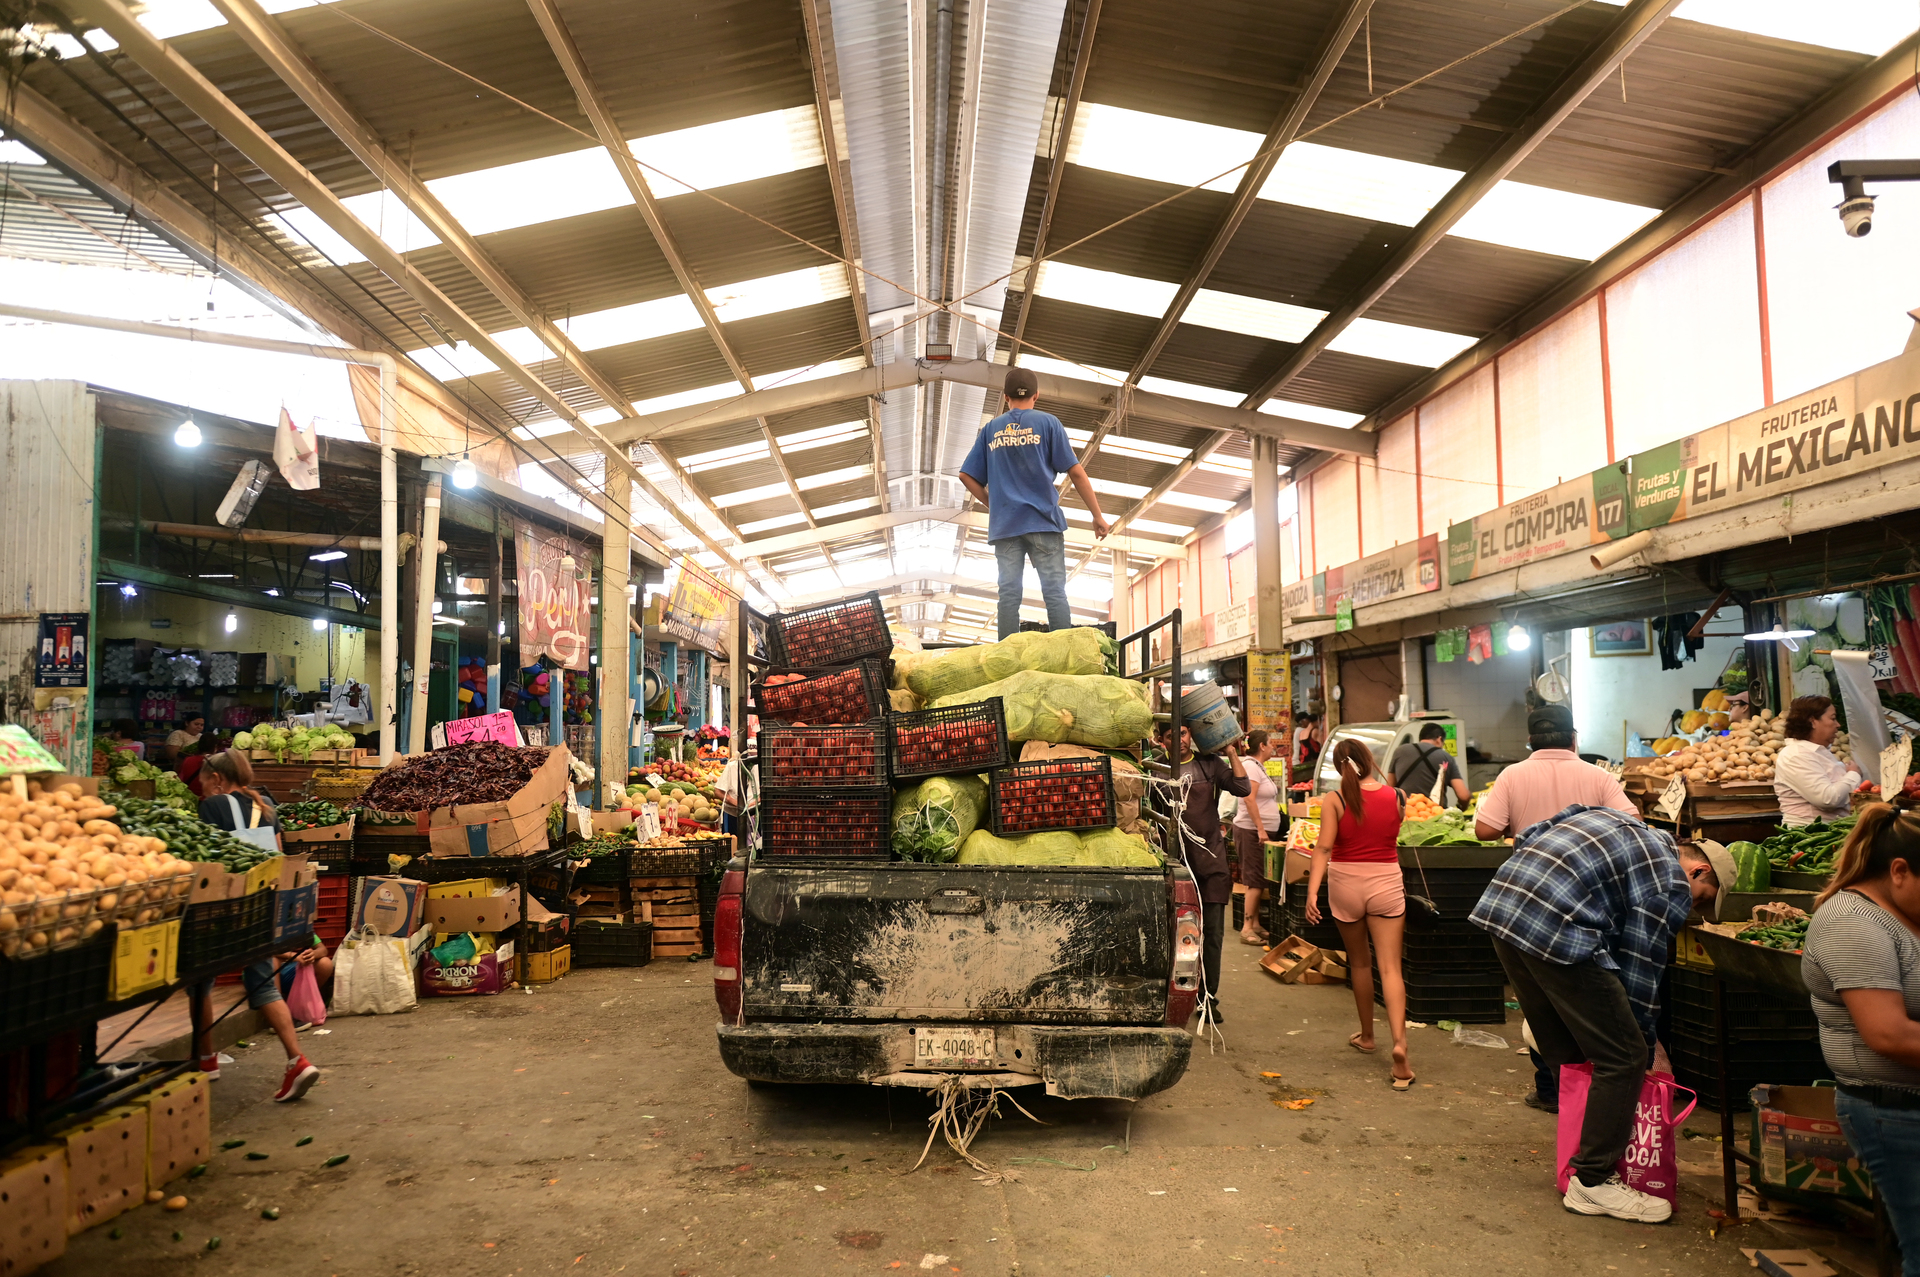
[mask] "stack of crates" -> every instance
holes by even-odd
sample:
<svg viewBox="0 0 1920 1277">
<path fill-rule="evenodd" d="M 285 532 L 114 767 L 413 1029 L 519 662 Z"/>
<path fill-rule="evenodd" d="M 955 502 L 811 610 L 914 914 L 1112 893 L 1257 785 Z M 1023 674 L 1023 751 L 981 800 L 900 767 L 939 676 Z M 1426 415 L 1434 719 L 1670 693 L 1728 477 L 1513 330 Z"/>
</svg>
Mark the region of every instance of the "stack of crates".
<svg viewBox="0 0 1920 1277">
<path fill-rule="evenodd" d="M 650 955 L 656 958 L 695 958 L 707 951 L 706 935 L 701 926 L 700 883 L 706 872 L 706 855 L 699 846 L 687 845 L 661 849 L 641 848 L 632 853 L 629 885 L 630 907 L 629 922 L 651 924 Z"/>
<path fill-rule="evenodd" d="M 1403 959 L 1409 1019 L 1432 1023 L 1445 1018 L 1466 1023 L 1503 1023 L 1506 1018 L 1506 974 L 1494 950 L 1490 934 L 1467 920 L 1507 853 L 1507 848 L 1423 848 L 1415 864 L 1414 849 L 1402 849 L 1403 881 L 1407 896 L 1431 899 L 1438 909 L 1437 915 L 1409 902 Z"/>
<path fill-rule="evenodd" d="M 1830 1075 L 1820 1049 L 1817 1020 L 1805 999 L 1790 1000 L 1729 987 L 1724 994 L 1729 1047 L 1728 1078 L 1729 1094 L 1738 1105 L 1756 1085 L 1808 1085 Z M 1719 1060 L 1711 967 L 1692 964 L 1683 948 L 1680 961 L 1669 967 L 1665 1004 L 1670 1011 L 1666 1043 L 1676 1079 L 1710 1103 L 1717 1099 Z"/>
</svg>

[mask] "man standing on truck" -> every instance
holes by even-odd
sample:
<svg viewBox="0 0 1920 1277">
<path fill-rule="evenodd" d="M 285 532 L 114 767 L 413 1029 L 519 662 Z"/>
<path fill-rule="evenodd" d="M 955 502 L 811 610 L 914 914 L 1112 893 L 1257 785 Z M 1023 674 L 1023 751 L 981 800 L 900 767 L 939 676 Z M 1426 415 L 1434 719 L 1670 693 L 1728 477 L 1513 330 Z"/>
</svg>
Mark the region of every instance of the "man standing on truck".
<svg viewBox="0 0 1920 1277">
<path fill-rule="evenodd" d="M 1003 385 L 1007 410 L 982 427 L 960 471 L 961 482 L 989 513 L 988 541 L 994 548 L 998 564 L 998 637 L 1003 640 L 1019 631 L 1025 562 L 1031 561 L 1039 581 L 1050 630 L 1059 631 L 1073 626 L 1066 592 L 1065 533 L 1067 522 L 1054 485 L 1058 474 L 1067 473 L 1090 514 L 1096 537 L 1104 538 L 1110 529 L 1083 467 L 1074 456 L 1060 419 L 1036 408 L 1037 380 L 1032 370 L 1016 367 L 1008 369 Z"/>
</svg>

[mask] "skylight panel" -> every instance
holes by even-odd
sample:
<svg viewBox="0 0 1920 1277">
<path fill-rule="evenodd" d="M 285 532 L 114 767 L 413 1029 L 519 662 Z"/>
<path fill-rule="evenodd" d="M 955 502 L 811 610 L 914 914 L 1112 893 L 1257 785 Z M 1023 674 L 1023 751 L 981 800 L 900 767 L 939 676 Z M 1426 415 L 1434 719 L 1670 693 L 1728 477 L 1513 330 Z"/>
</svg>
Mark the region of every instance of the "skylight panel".
<svg viewBox="0 0 1920 1277">
<path fill-rule="evenodd" d="M 756 389 L 767 389 L 771 387 L 798 384 L 864 368 L 866 364 L 862 357 L 854 356 L 769 374 L 754 376 L 752 380 Z"/>
<path fill-rule="evenodd" d="M 814 508 L 813 513 L 817 519 L 826 519 L 854 513 L 877 507 L 879 503 L 878 498 L 869 496 Z"/>
<path fill-rule="evenodd" d="M 467 343 L 462 343 L 458 346 L 433 346 L 411 353 L 416 361 L 430 374 L 443 379 L 449 376 L 471 377 L 497 371 L 497 366 Z"/>
<path fill-rule="evenodd" d="M 1459 171 L 1306 142 L 1295 142 L 1283 152 L 1259 194 L 1264 199 L 1381 222 L 1410 226 L 1416 224 L 1461 177 Z"/>
<path fill-rule="evenodd" d="M 1263 139 L 1260 134 L 1084 101 L 1077 112 L 1074 131 L 1066 156 L 1068 162 L 1184 187 L 1206 182 L 1206 189 L 1232 192 L 1242 176 L 1236 166 L 1244 166 L 1258 150 Z"/>
<path fill-rule="evenodd" d="M 1203 471 L 1244 479 L 1251 479 L 1252 474 L 1251 462 L 1245 459 L 1218 456 L 1217 454 L 1197 463 L 1196 469 Z M 1285 474 L 1289 468 L 1280 465 L 1279 472 Z"/>
<path fill-rule="evenodd" d="M 628 140 L 631 153 L 647 167 L 642 170 L 651 192 L 662 198 L 776 175 L 824 164 L 817 110 L 810 104 Z"/>
<path fill-rule="evenodd" d="M 1102 443 L 1102 449 L 1119 455 L 1170 464 L 1174 464 L 1185 460 L 1191 453 L 1191 449 L 1147 440 L 1115 435 L 1109 435 Z"/>
<path fill-rule="evenodd" d="M 1234 509 L 1235 501 L 1192 493 L 1174 489 L 1162 494 L 1159 499 L 1160 503 L 1217 514 L 1226 513 Z"/>
<path fill-rule="evenodd" d="M 559 324 L 582 351 L 593 350 L 636 342 L 701 328 L 702 320 L 690 299 L 683 294 L 674 295 L 576 316 Z"/>
<path fill-rule="evenodd" d="M 764 459 L 770 455 L 765 440 L 755 440 L 747 443 L 681 457 L 680 462 L 682 468 L 690 474 L 697 474 L 710 469 Z"/>
<path fill-rule="evenodd" d="M 1181 318 L 1180 322 L 1297 344 L 1327 315 L 1324 311 L 1208 289 L 1200 289 Z"/>
<path fill-rule="evenodd" d="M 544 438 L 566 433 L 572 429 L 571 424 L 557 418 L 548 418 L 514 428 L 512 432 L 514 437 L 524 440 Z"/>
<path fill-rule="evenodd" d="M 1052 375 L 1083 380 L 1105 381 L 1117 385 L 1125 381 L 1127 375 L 1124 371 L 1084 365 L 1029 353 L 1022 353 L 1020 366 Z"/>
<path fill-rule="evenodd" d="M 800 525 L 806 522 L 805 515 L 795 512 L 747 522 L 736 525 L 741 533 L 748 536 L 778 528 Z"/>
<path fill-rule="evenodd" d="M 1430 368 L 1437 367 L 1474 344 L 1479 338 L 1429 329 L 1362 318 L 1355 320 L 1337 337 L 1330 342 L 1328 348 L 1334 351 Z"/>
<path fill-rule="evenodd" d="M 801 432 L 791 435 L 777 437 L 783 453 L 793 454 L 833 445 L 867 438 L 869 432 L 866 422 L 853 422 Z"/>
<path fill-rule="evenodd" d="M 1155 318 L 1162 316 L 1179 290 L 1177 284 L 1073 265 L 1057 261 L 1044 262 L 1038 273 L 1037 296 Z"/>
<path fill-rule="evenodd" d="M 1687 0 L 1674 11 L 1674 17 L 1769 37 L 1878 56 L 1890 49 L 1915 29 L 1915 8 L 1905 0 L 1857 0 L 1844 4 L 1814 4 L 1804 0 Z"/>
<path fill-rule="evenodd" d="M 813 267 L 706 289 L 706 293 L 721 323 L 729 323 L 848 296 L 845 268 L 835 265 Z"/>
<path fill-rule="evenodd" d="M 24 144 L 12 139 L 0 138 L 0 164 L 44 165 L 45 160 Z"/>
<path fill-rule="evenodd" d="M 790 494 L 785 481 L 777 481 L 735 491 L 711 496 L 712 503 L 718 508 L 725 509 L 735 505 L 744 504 Z"/>
<path fill-rule="evenodd" d="M 1149 376 L 1142 378 L 1138 384 L 1144 390 L 1222 406 L 1236 407 L 1245 396 L 1229 390 Z"/>
<path fill-rule="evenodd" d="M 601 147 L 588 148 L 431 180 L 426 185 L 471 234 L 480 235 L 629 205 L 633 202 L 614 162 Z"/>
<path fill-rule="evenodd" d="M 225 25 L 225 19 L 208 0 L 146 0 L 135 14 L 136 20 L 154 37 L 165 41 L 181 35 Z"/>
<path fill-rule="evenodd" d="M 803 492 L 872 475 L 872 464 L 863 464 L 828 471 L 817 474 L 796 477 L 796 486 Z"/>
<path fill-rule="evenodd" d="M 1594 260 L 1659 214 L 1661 210 L 1513 181 L 1502 181 L 1452 227 L 1450 234 L 1505 246 L 1583 260 Z"/>
<path fill-rule="evenodd" d="M 1337 428 L 1350 429 L 1364 419 L 1364 414 L 1279 399 L 1271 399 L 1257 408 L 1261 413 L 1326 425 Z"/>
<path fill-rule="evenodd" d="M 367 260 L 363 254 L 337 233 L 311 210 L 303 206 L 295 206 L 280 212 L 267 214 L 270 220 L 276 221 L 294 242 L 306 244 L 335 264 L 343 266 Z"/>
<path fill-rule="evenodd" d="M 636 414 L 645 415 L 735 398 L 739 396 L 742 392 L 737 382 L 729 382 L 672 393 L 634 402 L 632 406 Z"/>
<path fill-rule="evenodd" d="M 1144 518 L 1134 518 L 1129 520 L 1127 527 L 1140 531 L 1175 537 L 1184 537 L 1194 530 L 1190 525 L 1180 525 Z"/>
<path fill-rule="evenodd" d="M 1134 484 L 1098 477 L 1090 476 L 1089 481 L 1095 493 L 1125 497 L 1136 500 L 1146 495 L 1151 489 L 1145 485 Z"/>
</svg>

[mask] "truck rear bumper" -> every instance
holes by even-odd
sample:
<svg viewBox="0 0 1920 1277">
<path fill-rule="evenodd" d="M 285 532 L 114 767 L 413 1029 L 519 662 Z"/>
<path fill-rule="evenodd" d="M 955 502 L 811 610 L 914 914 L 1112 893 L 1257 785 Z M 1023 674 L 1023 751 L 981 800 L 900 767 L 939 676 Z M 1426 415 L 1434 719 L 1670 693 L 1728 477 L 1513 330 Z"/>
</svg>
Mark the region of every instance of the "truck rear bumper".
<svg viewBox="0 0 1920 1277">
<path fill-rule="evenodd" d="M 1140 1099 L 1173 1086 L 1185 1074 L 1193 1039 L 1184 1029 L 1147 1027 L 1073 1027 L 997 1025 L 995 1068 L 983 1071 L 1004 1085 L 1009 1074 L 1045 1086 L 1049 1094 L 1067 1098 L 1105 1098 Z M 720 1054 L 731 1073 L 752 1080 L 789 1083 L 907 1084 L 934 1074 L 915 1066 L 912 1027 L 904 1024 L 780 1024 L 717 1027 Z"/>
</svg>

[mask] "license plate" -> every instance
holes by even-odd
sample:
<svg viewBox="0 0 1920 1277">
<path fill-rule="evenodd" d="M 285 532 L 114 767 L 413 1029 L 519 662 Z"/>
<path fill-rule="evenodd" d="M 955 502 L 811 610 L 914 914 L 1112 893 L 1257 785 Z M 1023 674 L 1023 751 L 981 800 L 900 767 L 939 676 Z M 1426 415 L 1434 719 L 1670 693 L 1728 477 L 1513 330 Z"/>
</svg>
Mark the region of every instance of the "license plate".
<svg viewBox="0 0 1920 1277">
<path fill-rule="evenodd" d="M 992 1065 L 995 1061 L 994 1031 L 990 1030 L 922 1027 L 915 1034 L 915 1063 L 924 1066 L 951 1067 L 977 1065 Z"/>
</svg>

